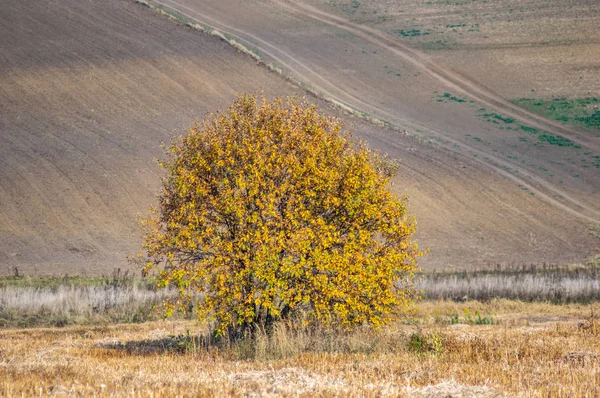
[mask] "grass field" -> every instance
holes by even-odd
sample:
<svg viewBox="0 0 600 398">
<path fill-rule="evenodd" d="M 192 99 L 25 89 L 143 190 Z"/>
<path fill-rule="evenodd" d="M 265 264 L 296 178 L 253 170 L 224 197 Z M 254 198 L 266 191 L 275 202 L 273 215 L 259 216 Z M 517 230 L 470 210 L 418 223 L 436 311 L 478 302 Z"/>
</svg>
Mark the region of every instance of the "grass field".
<svg viewBox="0 0 600 398">
<path fill-rule="evenodd" d="M 111 276 L 99 277 L 65 276 L 59 277 L 53 276 L 43 277 L 20 275 L 0 278 L 0 328 L 17 327 L 62 327 L 70 325 L 90 325 L 124 323 L 138 323 L 162 318 L 159 309 L 163 302 L 174 295 L 172 290 L 157 290 L 154 284 L 148 279 L 137 278 L 130 274 L 117 269 Z"/>
<path fill-rule="evenodd" d="M 79 276 L 41 277 L 20 275 L 0 278 L 0 328 L 50 327 L 55 326 L 137 323 L 162 319 L 160 309 L 163 302 L 175 296 L 175 290 L 157 290 L 151 280 L 137 278 L 130 274 L 117 271 L 113 275 L 105 277 L 83 277 Z M 563 267 L 547 265 L 518 265 L 477 270 L 429 272 L 416 274 L 414 287 L 424 301 L 447 300 L 459 302 L 470 300 L 489 301 L 495 299 L 504 299 L 525 302 L 552 303 L 557 305 L 574 303 L 587 304 L 600 301 L 600 263 L 598 258 L 586 264 Z"/>
<path fill-rule="evenodd" d="M 435 301 L 418 304 L 414 316 L 376 332 L 366 329 L 347 334 L 329 333 L 324 331 L 291 329 L 280 325 L 270 337 L 259 331 L 254 339 L 216 342 L 206 337 L 206 328 L 191 321 L 153 322 L 112 326 L 81 326 L 46 329 L 12 329 L 0 331 L 0 394 L 4 396 L 24 395 L 175 396 L 406 396 L 435 397 L 458 396 L 549 396 L 590 397 L 599 395 L 600 340 L 593 313 L 598 310 L 592 305 L 558 305 L 495 300 L 487 303 Z"/>
<path fill-rule="evenodd" d="M 583 303 L 588 303 L 600 300 L 600 256 L 585 265 L 561 266 L 543 265 L 517 265 L 477 270 L 429 272 L 418 276 L 416 288 L 423 291 L 422 296 L 427 300 L 463 300 L 467 299 L 482 300 L 490 300 L 496 298 L 510 299 L 531 302 L 551 302 L 559 304 L 574 302 Z"/>
<path fill-rule="evenodd" d="M 300 327 L 301 323 L 277 324 L 270 334 L 261 329 L 236 340 L 213 338 L 208 325 L 179 314 L 165 320 L 160 310 L 162 302 L 175 294 L 168 290 L 156 290 L 150 282 L 119 271 L 108 277 L 34 277 L 20 274 L 0 279 L 0 395 L 85 396 L 358 396 L 461 397 L 546 396 L 591 397 L 600 393 L 600 329 L 597 325 L 600 265 L 597 260 L 586 264 L 567 267 L 524 265 L 465 271 L 429 272 L 417 275 L 416 288 L 422 290 L 423 299 L 415 304 L 404 317 L 378 330 L 363 328 L 349 332 Z"/>
</svg>

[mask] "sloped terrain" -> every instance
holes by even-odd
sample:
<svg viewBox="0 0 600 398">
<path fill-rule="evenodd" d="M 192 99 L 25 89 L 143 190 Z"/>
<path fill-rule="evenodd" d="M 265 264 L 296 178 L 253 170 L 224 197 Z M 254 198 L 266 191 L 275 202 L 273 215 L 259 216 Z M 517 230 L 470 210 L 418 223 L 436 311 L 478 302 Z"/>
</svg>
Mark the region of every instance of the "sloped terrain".
<svg viewBox="0 0 600 398">
<path fill-rule="evenodd" d="M 74 0 L 38 2 L 25 0 L 5 4 L 0 13 L 0 273 L 11 273 L 16 266 L 23 274 L 110 273 L 115 267 L 128 267 L 125 257 L 136 253 L 141 237 L 136 221 L 156 199 L 161 171 L 153 160 L 162 155 L 161 142 L 183 132 L 195 119 L 229 104 L 238 92 L 264 91 L 268 96 L 306 93 L 215 36 L 192 30 L 140 4 L 125 0 L 79 2 Z M 421 263 L 426 267 L 460 267 L 492 263 L 581 261 L 598 252 L 600 241 L 592 233 L 600 220 L 599 169 L 583 167 L 581 159 L 600 155 L 599 142 L 593 137 L 511 107 L 503 98 L 464 84 L 443 68 L 436 69 L 406 48 L 327 15 L 286 2 L 188 1 L 184 4 L 168 0 L 161 5 L 190 19 L 222 30 L 292 78 L 306 84 L 322 96 L 386 121 L 386 129 L 346 116 L 357 136 L 401 161 L 401 175 L 396 179 L 395 190 L 410 194 L 411 211 L 418 216 L 420 242 L 432 251 Z M 496 114 L 522 126 L 511 131 L 489 121 Z M 541 145 L 543 137 L 564 137 L 572 146 Z M 319 105 L 331 112 L 340 112 L 321 101 Z M 553 161 L 570 165 L 559 168 Z"/>
<path fill-rule="evenodd" d="M 569 43 L 556 42 L 558 36 L 586 42 L 588 51 L 572 46 L 591 71 L 599 48 L 597 43 L 599 11 L 597 4 L 583 0 L 572 3 L 530 1 L 521 8 L 518 24 L 505 26 L 516 3 L 511 0 L 475 6 L 469 2 L 419 2 L 299 1 L 275 0 L 247 3 L 230 0 L 152 0 L 151 3 L 209 28 L 216 28 L 246 46 L 276 68 L 319 95 L 387 126 L 391 135 L 381 132 L 369 142 L 384 141 L 384 150 L 404 160 L 405 173 L 422 173 L 423 183 L 417 185 L 405 179 L 401 186 L 413 195 L 413 208 L 420 218 L 424 243 L 432 248 L 433 255 L 425 263 L 445 266 L 492 262 L 569 261 L 598 252 L 598 240 L 593 236 L 600 219 L 600 143 L 597 134 L 539 114 L 514 103 L 516 92 L 498 88 L 523 87 L 523 79 L 531 81 L 531 87 L 554 82 L 554 88 L 576 96 L 582 93 L 576 86 L 572 89 L 561 79 L 579 65 L 574 63 L 549 75 L 540 73 L 535 67 L 542 59 L 536 58 L 519 69 L 510 64 L 488 61 L 480 72 L 470 70 L 466 61 L 463 69 L 457 71 L 451 59 L 469 60 L 464 53 L 445 57 L 417 42 L 419 29 L 407 23 L 462 25 L 447 18 L 492 21 L 485 29 L 500 32 L 492 39 L 509 50 L 516 34 L 538 40 L 541 33 L 553 31 L 551 47 L 571 48 Z M 408 143 L 407 136 L 418 142 L 414 157 L 398 151 L 398 142 Z M 592 73 L 584 80 L 592 92 L 598 88 L 597 74 Z M 477 46 L 458 46 L 477 59 Z M 546 52 L 549 62 L 560 61 L 560 52 Z M 542 18 L 530 10 L 542 9 Z M 435 160 L 423 164 L 414 158 Z M 443 194 L 436 186 L 436 182 L 444 185 Z M 514 30 L 515 25 L 527 27 L 519 31 Z M 408 22 L 400 17 L 409 13 Z"/>
<path fill-rule="evenodd" d="M 2 40 L 0 55 L 0 231 L 0 272 L 8 273 L 16 266 L 24 273 L 110 273 L 116 267 L 126 267 L 125 255 L 136 254 L 140 234 L 136 218 L 145 214 L 157 195 L 161 173 L 154 159 L 162 155 L 161 142 L 167 142 L 206 113 L 228 105 L 238 92 L 264 90 L 267 95 L 300 93 L 282 79 L 276 79 L 252 60 L 239 54 L 225 42 L 183 27 L 148 9 L 132 2 L 115 0 L 87 2 L 57 0 L 48 2 L 22 1 L 5 4 L 0 12 L 0 36 Z"/>
</svg>

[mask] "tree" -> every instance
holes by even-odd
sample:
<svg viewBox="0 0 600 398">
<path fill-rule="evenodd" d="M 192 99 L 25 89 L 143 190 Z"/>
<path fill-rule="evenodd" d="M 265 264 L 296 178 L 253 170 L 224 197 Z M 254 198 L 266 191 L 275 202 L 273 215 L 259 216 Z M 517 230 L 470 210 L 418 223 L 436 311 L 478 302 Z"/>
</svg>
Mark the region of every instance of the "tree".
<svg viewBox="0 0 600 398">
<path fill-rule="evenodd" d="M 311 322 L 348 327 L 365 323 L 378 326 L 387 322 L 411 301 L 411 274 L 416 268 L 415 259 L 422 254 L 411 238 L 416 229 L 414 219 L 407 216 L 405 198 L 397 198 L 390 190 L 390 179 L 396 171 L 392 163 L 367 148 L 365 144 L 352 142 L 339 120 L 320 114 L 316 107 L 291 99 L 258 102 L 256 96 L 242 96 L 224 113 L 210 116 L 170 146 L 170 159 L 161 165 L 167 169 L 167 177 L 163 179 L 159 208 L 152 209 L 150 218 L 142 222 L 145 232 L 144 254 L 146 271 L 156 270 L 160 286 L 174 285 L 179 289 L 178 306 L 187 308 L 193 295 L 201 297 L 197 309 L 199 318 L 215 321 L 217 335 L 233 330 L 243 330 L 253 325 L 268 325 L 302 310 Z"/>
</svg>

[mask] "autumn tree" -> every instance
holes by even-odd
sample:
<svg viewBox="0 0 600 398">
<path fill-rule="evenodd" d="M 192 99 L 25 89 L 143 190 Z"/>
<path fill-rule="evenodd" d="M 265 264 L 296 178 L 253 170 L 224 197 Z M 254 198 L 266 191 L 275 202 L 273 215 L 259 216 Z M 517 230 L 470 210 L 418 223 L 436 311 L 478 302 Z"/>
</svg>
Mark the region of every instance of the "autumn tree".
<svg viewBox="0 0 600 398">
<path fill-rule="evenodd" d="M 154 270 L 160 286 L 177 286 L 179 293 L 177 305 L 186 308 L 193 296 L 201 298 L 196 307 L 199 318 L 216 322 L 218 334 L 287 319 L 296 311 L 302 310 L 309 321 L 346 327 L 360 324 L 383 325 L 411 301 L 410 285 L 416 257 L 421 254 L 411 238 L 415 230 L 415 221 L 407 216 L 405 199 L 396 197 L 390 190 L 390 179 L 395 171 L 389 161 L 350 139 L 339 120 L 320 114 L 316 107 L 294 99 L 269 101 L 251 96 L 241 96 L 226 112 L 210 116 L 171 145 L 169 158 L 163 165 L 168 173 L 163 180 L 159 206 L 143 224 L 145 232 L 144 255 L 146 271 Z"/>
</svg>

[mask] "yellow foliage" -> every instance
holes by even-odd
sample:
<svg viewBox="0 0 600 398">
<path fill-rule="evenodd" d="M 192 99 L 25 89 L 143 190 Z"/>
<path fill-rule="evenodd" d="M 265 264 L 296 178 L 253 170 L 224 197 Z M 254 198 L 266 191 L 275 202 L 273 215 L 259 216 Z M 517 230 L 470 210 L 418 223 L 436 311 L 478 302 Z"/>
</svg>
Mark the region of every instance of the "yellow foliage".
<svg viewBox="0 0 600 398">
<path fill-rule="evenodd" d="M 186 307 L 194 293 L 202 297 L 197 309 L 199 318 L 218 322 L 217 333 L 258 323 L 264 325 L 289 316 L 296 310 L 306 311 L 312 321 L 345 327 L 366 323 L 379 327 L 407 306 L 412 296 L 410 288 L 412 273 L 416 268 L 415 259 L 422 254 L 411 239 L 416 223 L 406 215 L 406 199 L 397 198 L 389 189 L 389 180 L 395 171 L 384 158 L 372 152 L 362 143 L 356 144 L 343 132 L 341 121 L 320 114 L 315 107 L 290 99 L 258 102 L 256 96 L 241 96 L 226 112 L 210 116 L 170 147 L 170 159 L 163 164 L 169 175 L 164 179 L 159 209 L 154 209 L 150 218 L 144 221 L 146 271 L 155 270 L 160 286 L 174 285 L 180 289 L 179 306 Z"/>
</svg>

